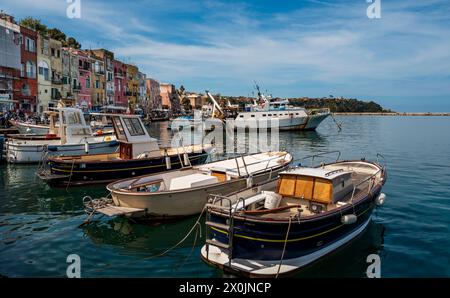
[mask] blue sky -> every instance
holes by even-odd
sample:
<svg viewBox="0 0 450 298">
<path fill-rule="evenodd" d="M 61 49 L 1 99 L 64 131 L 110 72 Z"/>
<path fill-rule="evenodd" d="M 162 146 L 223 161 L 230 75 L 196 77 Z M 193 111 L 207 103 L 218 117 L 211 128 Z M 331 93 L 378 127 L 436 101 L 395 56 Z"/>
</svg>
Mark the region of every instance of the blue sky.
<svg viewBox="0 0 450 298">
<path fill-rule="evenodd" d="M 67 19 L 66 14 L 67 0 L 0 0 L 0 8 L 20 19 L 29 15 L 42 19 L 48 26 L 62 29 L 66 34 L 75 36 L 85 48 L 107 48 L 115 52 L 116 57 L 128 63 L 136 63 L 143 72 L 160 81 L 183 85 L 190 91 L 211 91 L 229 95 L 251 95 L 253 79 L 275 96 L 284 97 L 310 96 L 318 97 L 331 95 L 373 100 L 388 108 L 399 111 L 450 111 L 450 5 L 447 0 L 381 0 L 381 19 L 369 19 L 366 14 L 368 3 L 364 0 L 255 1 L 217 0 L 145 0 L 135 1 L 97 0 L 81 0 L 81 19 Z"/>
</svg>

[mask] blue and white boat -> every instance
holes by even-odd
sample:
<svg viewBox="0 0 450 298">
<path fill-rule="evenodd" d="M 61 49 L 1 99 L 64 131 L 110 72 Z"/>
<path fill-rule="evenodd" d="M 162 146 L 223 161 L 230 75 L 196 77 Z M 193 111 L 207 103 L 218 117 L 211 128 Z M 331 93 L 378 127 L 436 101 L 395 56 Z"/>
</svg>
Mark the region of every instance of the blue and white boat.
<svg viewBox="0 0 450 298">
<path fill-rule="evenodd" d="M 76 108 L 65 108 L 56 108 L 48 113 L 50 118 L 50 122 L 49 133 L 43 136 L 29 136 L 17 135 L 10 138 L 6 143 L 6 158 L 8 162 L 15 163 L 36 163 L 41 161 L 44 157 L 55 156 L 71 156 L 75 155 L 111 153 L 116 152 L 119 144 L 114 135 L 110 134 L 99 135 L 93 133 L 90 125 L 86 124 L 85 119 L 81 110 Z M 55 125 L 56 121 L 59 116 L 59 126 Z"/>
</svg>

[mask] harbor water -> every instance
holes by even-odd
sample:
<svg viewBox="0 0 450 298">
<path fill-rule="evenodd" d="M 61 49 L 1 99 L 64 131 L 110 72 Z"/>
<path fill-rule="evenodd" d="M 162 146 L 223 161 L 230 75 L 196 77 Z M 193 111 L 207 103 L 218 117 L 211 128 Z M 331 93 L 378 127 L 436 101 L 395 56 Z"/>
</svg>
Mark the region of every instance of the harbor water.
<svg viewBox="0 0 450 298">
<path fill-rule="evenodd" d="M 363 235 L 338 251 L 296 274 L 295 277 L 366 277 L 367 255 L 378 254 L 381 259 L 381 277 L 450 277 L 450 162 L 450 117 L 352 116 L 336 116 L 337 121 L 343 124 L 341 132 L 329 117 L 315 132 L 280 132 L 279 136 L 283 146 L 297 158 L 324 151 L 341 150 L 343 159 L 376 159 L 376 154 L 381 153 L 385 157 L 388 170 L 388 180 L 383 190 L 387 197 L 385 205 L 374 212 L 371 224 Z M 200 259 L 200 249 L 204 241 L 204 236 L 195 238 L 195 233 L 186 241 L 166 254 L 158 256 L 185 236 L 197 219 L 193 217 L 170 222 L 148 223 L 135 222 L 125 218 L 96 217 L 90 225 L 78 227 L 86 218 L 82 204 L 83 196 L 99 197 L 107 194 L 104 186 L 96 186 L 52 189 L 35 176 L 36 165 L 12 165 L 0 164 L 0 274 L 9 277 L 65 277 L 68 264 L 66 260 L 68 255 L 76 254 L 81 257 L 81 277 L 220 277 L 224 274 L 206 264 Z M 168 122 L 155 122 L 149 129 L 152 136 L 160 139 L 163 144 L 169 144 L 172 134 L 167 128 Z"/>
</svg>

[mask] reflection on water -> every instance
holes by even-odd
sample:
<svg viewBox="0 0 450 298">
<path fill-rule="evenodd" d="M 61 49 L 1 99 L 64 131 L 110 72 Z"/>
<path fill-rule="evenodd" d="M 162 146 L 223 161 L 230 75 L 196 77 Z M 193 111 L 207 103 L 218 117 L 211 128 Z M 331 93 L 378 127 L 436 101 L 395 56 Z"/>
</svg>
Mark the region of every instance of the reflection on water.
<svg viewBox="0 0 450 298">
<path fill-rule="evenodd" d="M 339 132 L 329 118 L 314 132 L 279 132 L 280 145 L 292 153 L 296 159 L 319 152 L 341 150 L 343 159 L 373 158 L 380 152 L 386 157 L 388 168 L 388 181 L 383 190 L 387 195 L 386 204 L 375 212 L 374 220 L 363 235 L 339 251 L 296 274 L 297 277 L 364 277 L 368 265 L 366 259 L 368 254 L 380 253 L 382 276 L 391 277 L 450 276 L 449 260 L 450 234 L 450 173 L 450 140 L 447 136 L 450 126 L 450 117 L 348 117 L 338 117 L 338 122 L 342 123 L 343 131 Z M 195 242 L 193 234 L 183 244 L 161 257 L 154 258 L 183 238 L 195 222 L 196 217 L 170 222 L 148 224 L 121 218 L 96 217 L 91 225 L 78 228 L 85 218 L 81 199 L 86 195 L 98 197 L 108 194 L 103 186 L 51 189 L 35 176 L 36 165 L 0 165 L 0 274 L 7 276 L 64 276 L 67 268 L 66 257 L 73 252 L 80 255 L 82 262 L 82 277 L 101 277 L 119 276 L 134 277 L 221 277 L 222 273 L 202 262 L 199 253 L 204 237 Z M 168 122 L 154 122 L 149 128 L 150 135 L 159 139 L 161 145 L 169 146 L 174 133 L 167 129 Z M 231 143 L 244 140 L 244 148 L 248 150 L 257 142 L 241 134 L 236 134 Z"/>
<path fill-rule="evenodd" d="M 312 265 L 297 273 L 295 277 L 325 277 L 329 278 L 350 277 L 366 277 L 366 272 L 367 268 L 370 264 L 366 262 L 367 255 L 376 254 L 382 258 L 383 254 L 384 234 L 385 228 L 382 224 L 371 221 L 365 231 L 358 237 L 345 246 L 334 253 L 320 260 Z"/>
</svg>

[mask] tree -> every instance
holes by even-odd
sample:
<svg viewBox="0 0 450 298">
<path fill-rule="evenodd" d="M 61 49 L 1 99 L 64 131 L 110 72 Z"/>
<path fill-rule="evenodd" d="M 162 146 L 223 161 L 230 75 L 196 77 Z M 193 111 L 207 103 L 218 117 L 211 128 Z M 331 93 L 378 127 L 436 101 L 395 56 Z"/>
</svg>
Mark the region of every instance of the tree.
<svg viewBox="0 0 450 298">
<path fill-rule="evenodd" d="M 192 107 L 190 101 L 187 97 L 184 97 L 182 101 L 182 105 L 183 105 L 185 111 L 188 111 L 192 109 Z"/>
<path fill-rule="evenodd" d="M 32 17 L 26 17 L 20 21 L 20 25 L 24 27 L 26 27 L 35 31 L 42 35 L 46 36 L 47 34 L 48 29 L 47 26 L 42 23 L 40 19 L 36 19 Z"/>
<path fill-rule="evenodd" d="M 67 46 L 75 49 L 79 49 L 81 48 L 81 44 L 74 38 L 73 37 L 69 37 L 68 39 L 67 37 Z"/>
<path fill-rule="evenodd" d="M 66 44 L 66 36 L 63 32 L 56 28 L 52 28 L 52 29 L 47 30 L 48 34 L 49 37 L 53 39 L 57 40 L 63 43 L 64 47 Z"/>
</svg>

